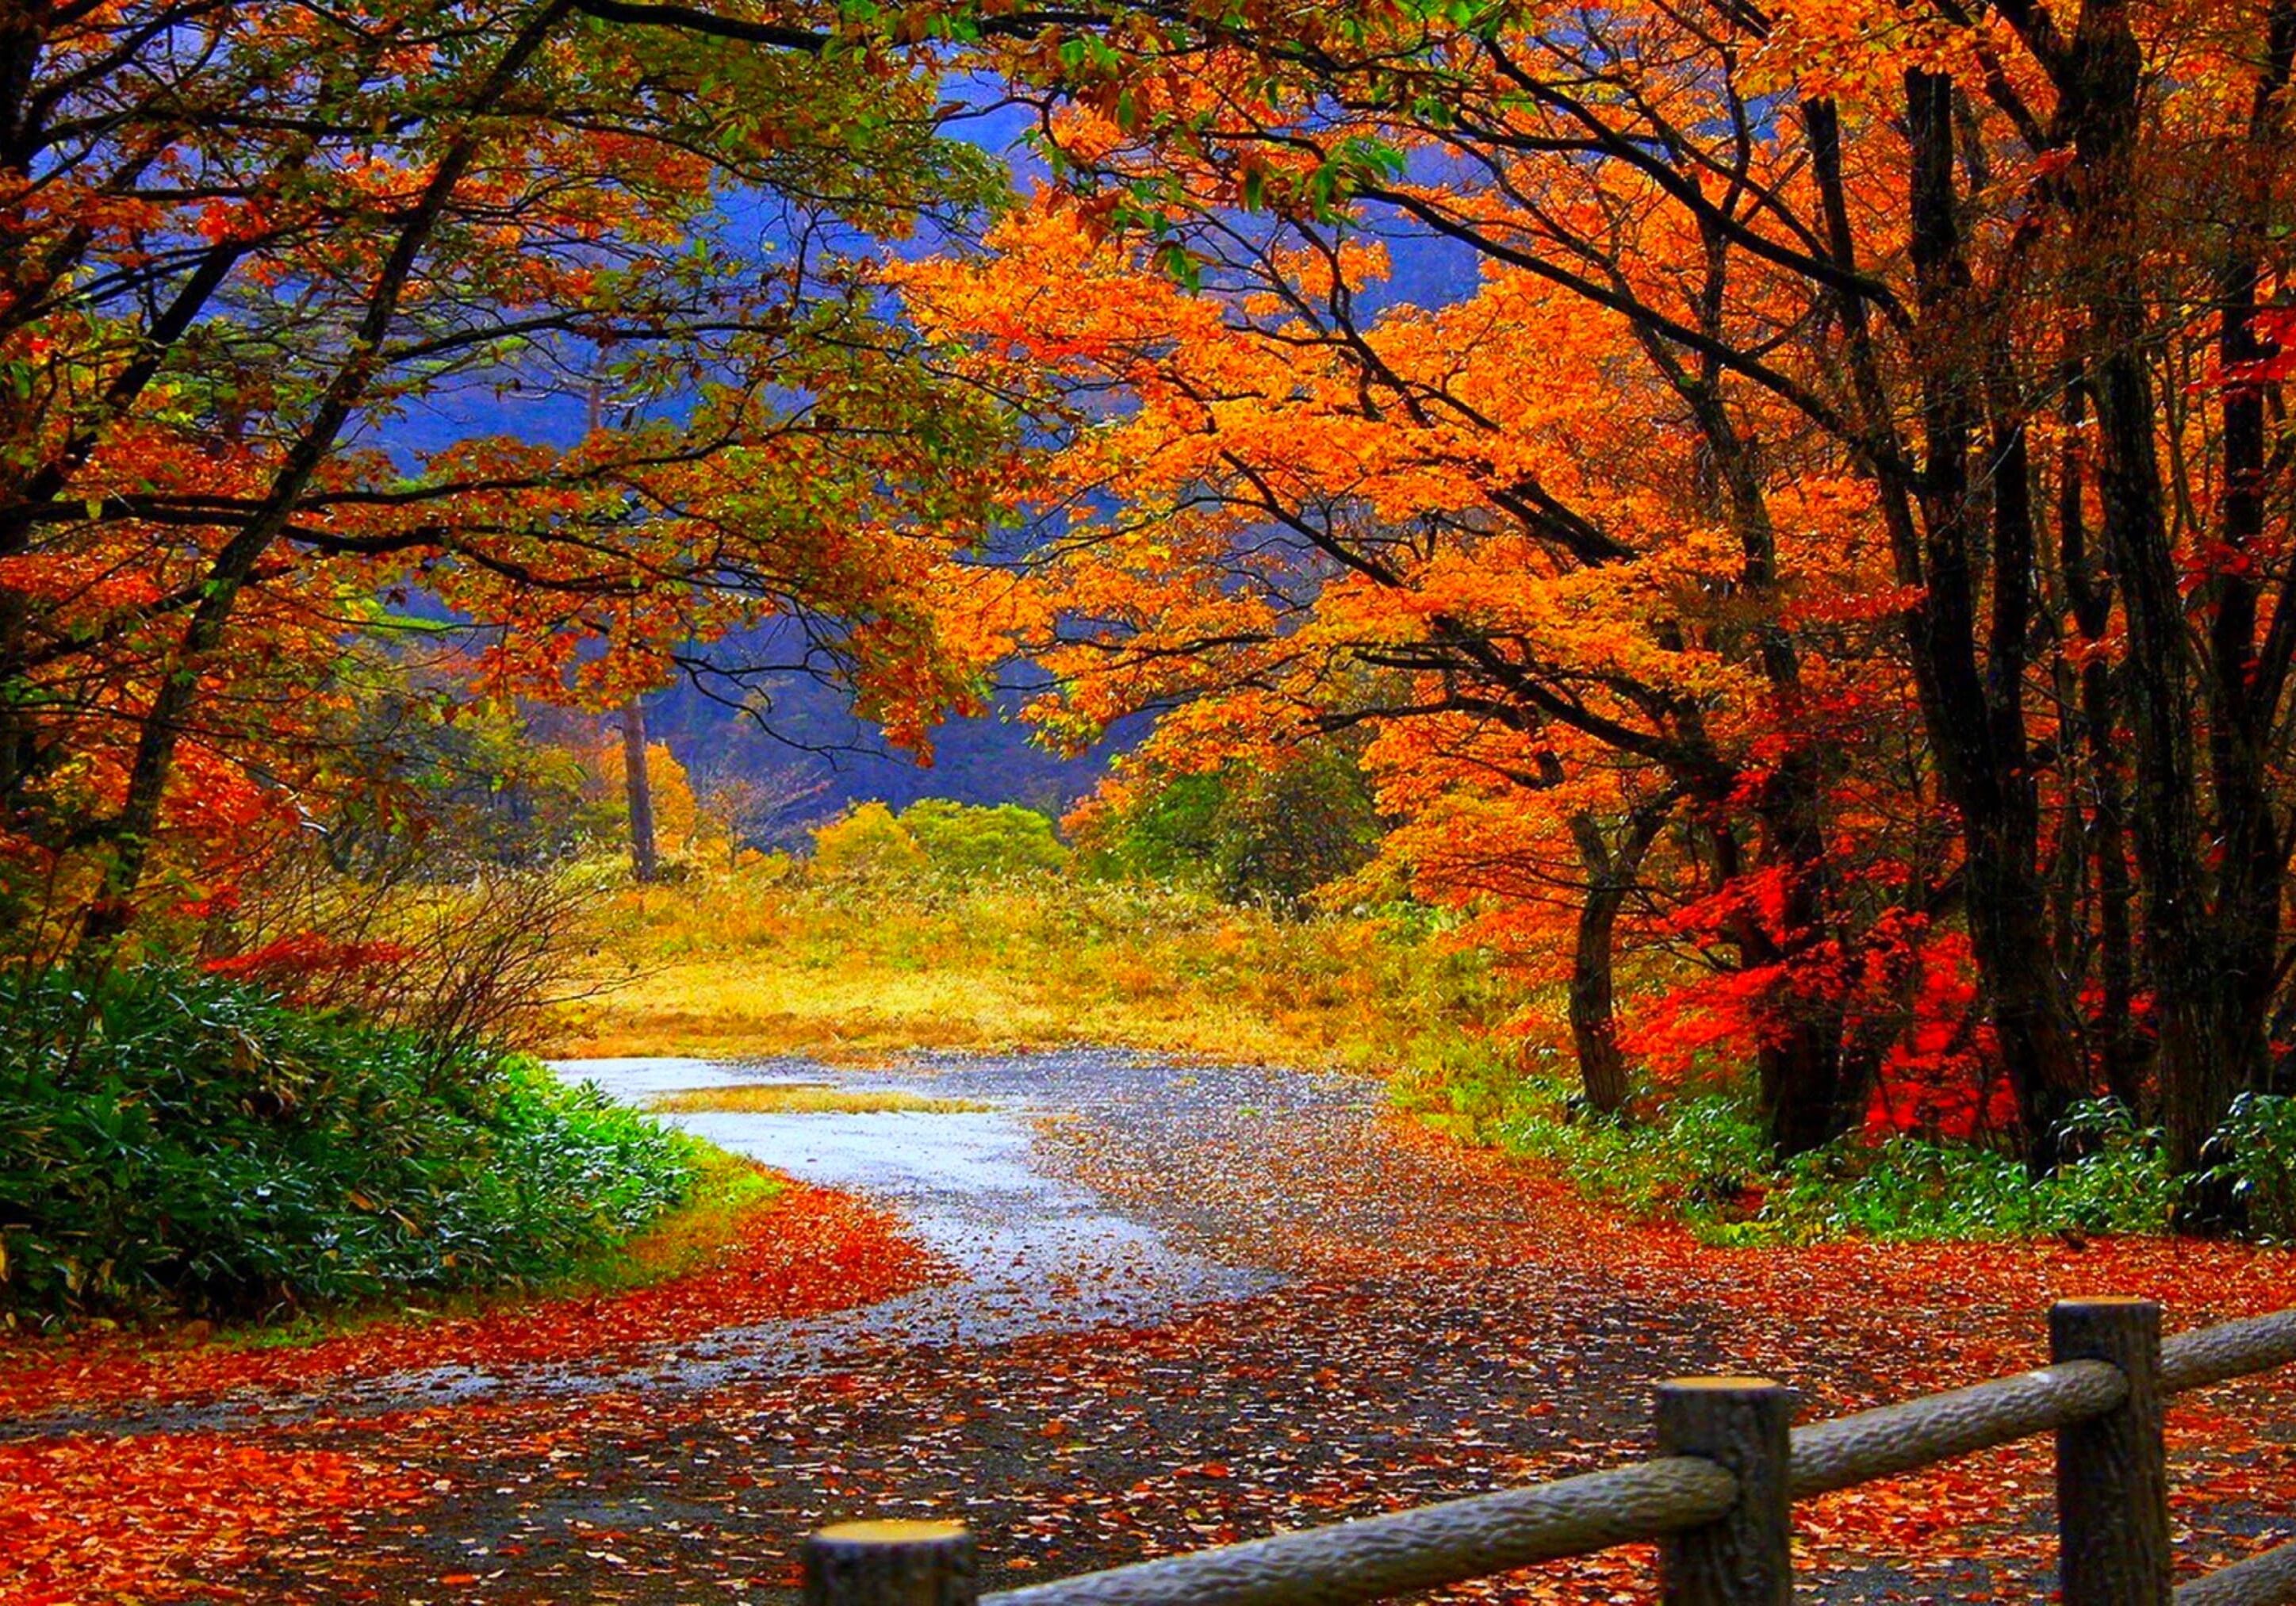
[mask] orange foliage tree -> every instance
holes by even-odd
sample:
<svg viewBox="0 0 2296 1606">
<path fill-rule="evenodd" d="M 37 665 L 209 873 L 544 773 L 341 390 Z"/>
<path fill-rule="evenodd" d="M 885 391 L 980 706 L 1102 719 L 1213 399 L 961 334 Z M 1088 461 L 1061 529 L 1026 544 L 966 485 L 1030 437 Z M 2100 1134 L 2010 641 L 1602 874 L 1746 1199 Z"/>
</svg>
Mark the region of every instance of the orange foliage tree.
<svg viewBox="0 0 2296 1606">
<path fill-rule="evenodd" d="M 178 897 L 276 823 L 324 816 L 325 716 L 349 696 L 342 644 L 430 602 L 465 627 L 487 692 L 613 707 L 743 628 L 778 619 L 900 739 L 919 742 L 939 709 L 973 699 L 996 641 L 988 622 L 949 603 L 992 516 L 1007 441 L 999 413 L 953 385 L 874 306 L 870 242 L 993 202 L 1002 172 L 942 135 L 934 81 L 893 48 L 838 47 L 794 25 L 715 38 L 574 0 L 370 0 L 346 7 L 215 0 L 14 5 L 0 21 L 0 843 L 18 917 L 35 897 L 89 906 L 83 941 L 107 946 L 164 870 Z M 500 421 L 513 402 L 562 396 L 574 422 L 552 445 Z"/>
<path fill-rule="evenodd" d="M 1055 179 L 982 264 L 942 263 L 910 276 L 917 315 L 1066 422 L 1054 481 L 1078 519 L 1049 557 L 1067 719 L 1089 731 L 1125 710 L 1168 705 L 1154 754 L 1173 764 L 1367 722 L 1398 844 L 1439 891 L 1485 895 L 1551 951 L 1569 914 L 1578 1045 L 1596 1102 L 1616 1102 L 1608 956 L 1623 921 L 1658 1001 L 1642 1028 L 1651 1050 L 1731 1045 L 1753 1058 L 1775 1136 L 1797 1150 L 1853 1127 L 1890 1076 L 1963 1077 L 1957 1096 L 1981 1116 L 1985 1077 L 2005 1077 L 2026 1149 L 2044 1164 L 2070 1104 L 2104 1088 L 2158 1114 L 2187 1168 L 2239 1090 L 2276 1085 L 2289 998 L 2284 886 L 2296 810 L 2284 740 L 2296 641 L 2280 393 L 2292 175 L 2284 123 L 2296 15 L 2288 1 L 1784 0 L 1586 8 L 1515 4 L 1317 7 L 1280 16 L 1111 6 L 1092 47 L 1044 36 L 1002 59 L 1042 99 Z M 1474 293 L 1428 308 L 1379 294 L 1385 254 L 1403 243 L 1478 265 Z"/>
</svg>

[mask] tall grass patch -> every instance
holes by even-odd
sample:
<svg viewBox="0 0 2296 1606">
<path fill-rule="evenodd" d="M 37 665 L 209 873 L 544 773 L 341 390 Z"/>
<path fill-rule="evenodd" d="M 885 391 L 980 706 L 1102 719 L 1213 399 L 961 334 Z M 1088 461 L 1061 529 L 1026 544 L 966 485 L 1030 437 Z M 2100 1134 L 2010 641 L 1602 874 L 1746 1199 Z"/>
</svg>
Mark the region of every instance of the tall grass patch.
<svg viewBox="0 0 2296 1606">
<path fill-rule="evenodd" d="M 1012 1051 L 1099 1044 L 1205 1057 L 1383 1071 L 1464 1050 L 1506 1012 L 1505 992 L 1480 955 L 1453 950 L 1416 915 L 1287 912 L 1277 906 L 1230 905 L 1201 888 L 1021 871 L 985 878 L 804 876 L 768 868 L 707 885 L 629 892 L 619 908 L 616 947 L 646 973 L 634 985 L 560 1012 L 554 1045 L 564 1053 L 808 1054 L 863 1061 L 934 1047 Z"/>
</svg>

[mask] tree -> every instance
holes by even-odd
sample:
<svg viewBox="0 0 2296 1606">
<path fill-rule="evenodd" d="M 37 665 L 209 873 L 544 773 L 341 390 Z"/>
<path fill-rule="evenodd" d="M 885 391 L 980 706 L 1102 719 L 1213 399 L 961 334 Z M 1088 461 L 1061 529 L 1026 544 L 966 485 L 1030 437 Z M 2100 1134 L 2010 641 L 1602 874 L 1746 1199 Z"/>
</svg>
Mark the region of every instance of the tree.
<svg viewBox="0 0 2296 1606">
<path fill-rule="evenodd" d="M 650 746 L 647 742 L 641 699 L 632 698 L 623 708 L 620 721 L 623 757 L 624 792 L 634 881 L 643 886 L 660 879 Z"/>
<path fill-rule="evenodd" d="M 793 766 L 721 761 L 696 768 L 699 807 L 726 841 L 729 868 L 744 850 L 775 847 L 805 828 L 828 791 L 828 783 Z"/>
<path fill-rule="evenodd" d="M 867 801 L 851 807 L 839 817 L 814 830 L 813 867 L 816 874 L 839 880 L 868 881 L 901 880 L 923 874 L 930 862 L 917 840 L 882 802 Z"/>
<path fill-rule="evenodd" d="M 939 708 L 974 701 L 995 630 L 944 605 L 986 524 L 1006 445 L 997 409 L 953 385 L 878 311 L 860 242 L 992 201 L 999 176 L 980 154 L 941 137 L 935 82 L 897 50 L 836 49 L 794 26 L 712 37 L 566 0 L 473 9 L 445 0 L 380 0 L 349 8 L 208 0 L 17 7 L 0 35 L 0 844 L 18 882 L 89 903 L 86 943 L 100 949 L 126 925 L 158 863 L 178 869 L 266 813 L 291 820 L 338 644 L 398 603 L 443 603 L 484 647 L 477 664 L 488 691 L 614 708 L 678 670 L 708 671 L 708 643 L 767 616 L 797 620 L 809 668 L 849 679 L 868 714 L 918 742 Z M 494 426 L 506 401 L 604 395 L 607 423 L 557 446 Z"/>
<path fill-rule="evenodd" d="M 2270 1022 L 2286 1006 L 2287 671 L 2296 636 L 2279 550 L 2289 516 L 2271 299 L 2288 264 L 2284 114 L 2296 25 L 2290 5 L 1726 4 L 1579 9 L 1522 1 L 1472 14 L 1332 7 L 1276 19 L 1116 6 L 1103 51 L 1005 58 L 1043 99 L 1061 184 L 992 268 L 923 275 L 919 301 L 991 360 L 1015 352 L 1128 407 L 1070 433 L 1063 489 L 1123 488 L 1133 505 L 1062 551 L 1073 719 L 1209 698 L 1226 713 L 1168 722 L 1168 741 L 1230 743 L 1315 725 L 1428 719 L 1530 799 L 1608 768 L 1648 777 L 1587 822 L 1631 847 L 1637 798 L 1678 792 L 1688 838 L 1660 861 L 1706 883 L 1676 914 L 1710 922 L 1783 1145 L 1803 1148 L 1856 1121 L 1921 963 L 1903 946 L 1960 947 L 2037 1164 L 2070 1101 L 2103 1085 L 2150 1102 L 2188 1168 L 2235 1091 L 2268 1075 Z M 1371 301 L 1386 238 L 1418 236 L 1480 263 L 1480 291 L 1437 313 Z M 1578 842 L 1584 892 L 1607 885 L 1612 847 Z M 1932 793 L 1952 831 L 1941 844 L 1921 819 Z"/>
<path fill-rule="evenodd" d="M 1315 894 L 1362 868 L 1373 857 L 1382 826 L 1354 745 L 1329 740 L 1305 744 L 1268 764 L 1228 763 L 1206 773 L 1174 773 L 1161 762 L 1173 756 L 1154 747 L 1119 760 L 1097 794 L 1075 817 L 1100 864 L 1109 872 L 1202 886 L 1228 899 L 1259 901 L 1295 911 Z"/>
<path fill-rule="evenodd" d="M 1050 817 L 1019 804 L 970 805 L 944 799 L 922 799 L 904 809 L 898 817 L 899 826 L 911 836 L 935 873 L 957 879 L 1007 877 L 1062 871 L 1070 864 L 1070 852 L 1056 837 Z"/>
</svg>

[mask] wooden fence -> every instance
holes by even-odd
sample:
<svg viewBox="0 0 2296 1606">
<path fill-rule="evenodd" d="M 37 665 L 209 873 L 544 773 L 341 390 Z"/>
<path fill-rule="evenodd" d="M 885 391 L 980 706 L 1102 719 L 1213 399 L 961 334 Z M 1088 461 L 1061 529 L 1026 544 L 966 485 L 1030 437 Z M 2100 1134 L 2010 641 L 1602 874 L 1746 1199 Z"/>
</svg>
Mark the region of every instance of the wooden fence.
<svg viewBox="0 0 2296 1606">
<path fill-rule="evenodd" d="M 2055 1433 L 2061 1599 L 2079 1606 L 2256 1606 L 2296 1602 L 2296 1542 L 2278 1547 L 2172 1591 L 2163 1408 L 2167 1397 L 2296 1362 L 2296 1309 L 2161 1340 L 2161 1307 L 2141 1299 L 2061 1301 L 2049 1312 L 2053 1364 L 2034 1371 L 1792 1430 L 1792 1392 L 1764 1378 L 1680 1379 L 1658 1389 L 1655 1458 L 1609 1471 L 1153 1561 L 979 1597 L 972 1537 L 954 1522 L 852 1522 L 816 1532 L 805 1547 L 807 1606 L 1349 1606 L 1636 1542 L 1658 1541 L 1660 1598 L 1681 1606 L 1784 1606 L 1792 1590 L 1792 1502 L 1906 1472 L 2043 1432 Z"/>
</svg>

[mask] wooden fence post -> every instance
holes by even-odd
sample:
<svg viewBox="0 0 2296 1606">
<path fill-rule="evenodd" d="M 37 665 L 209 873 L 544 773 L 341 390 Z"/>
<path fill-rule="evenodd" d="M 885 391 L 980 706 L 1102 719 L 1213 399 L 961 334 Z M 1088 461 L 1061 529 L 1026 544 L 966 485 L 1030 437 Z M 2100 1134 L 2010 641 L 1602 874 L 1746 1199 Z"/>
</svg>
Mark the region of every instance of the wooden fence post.
<svg viewBox="0 0 2296 1606">
<path fill-rule="evenodd" d="M 803 1553 L 803 1597 L 806 1606 L 974 1606 L 978 1594 L 974 1544 L 963 1525 L 947 1521 L 871 1520 L 843 1523 L 816 1531 L 806 1542 Z"/>
<path fill-rule="evenodd" d="M 2128 1379 L 2128 1395 L 2116 1410 L 2058 1430 L 2055 1440 L 2062 1599 L 2066 1606 L 2167 1606 L 2173 1592 L 2161 1383 L 2161 1307 L 2152 1301 L 2131 1299 L 2060 1300 L 2049 1312 L 2053 1361 L 2101 1360 L 2117 1366 Z"/>
<path fill-rule="evenodd" d="M 1660 1385 L 1656 1406 L 1659 1454 L 1693 1455 L 1715 1461 L 1739 1480 L 1739 1498 L 1729 1512 L 1713 1523 L 1663 1538 L 1660 1546 L 1660 1598 L 1670 1606 L 1787 1606 L 1792 1592 L 1790 1431 L 1795 1402 L 1792 1389 L 1758 1376 L 1677 1379 Z"/>
</svg>

